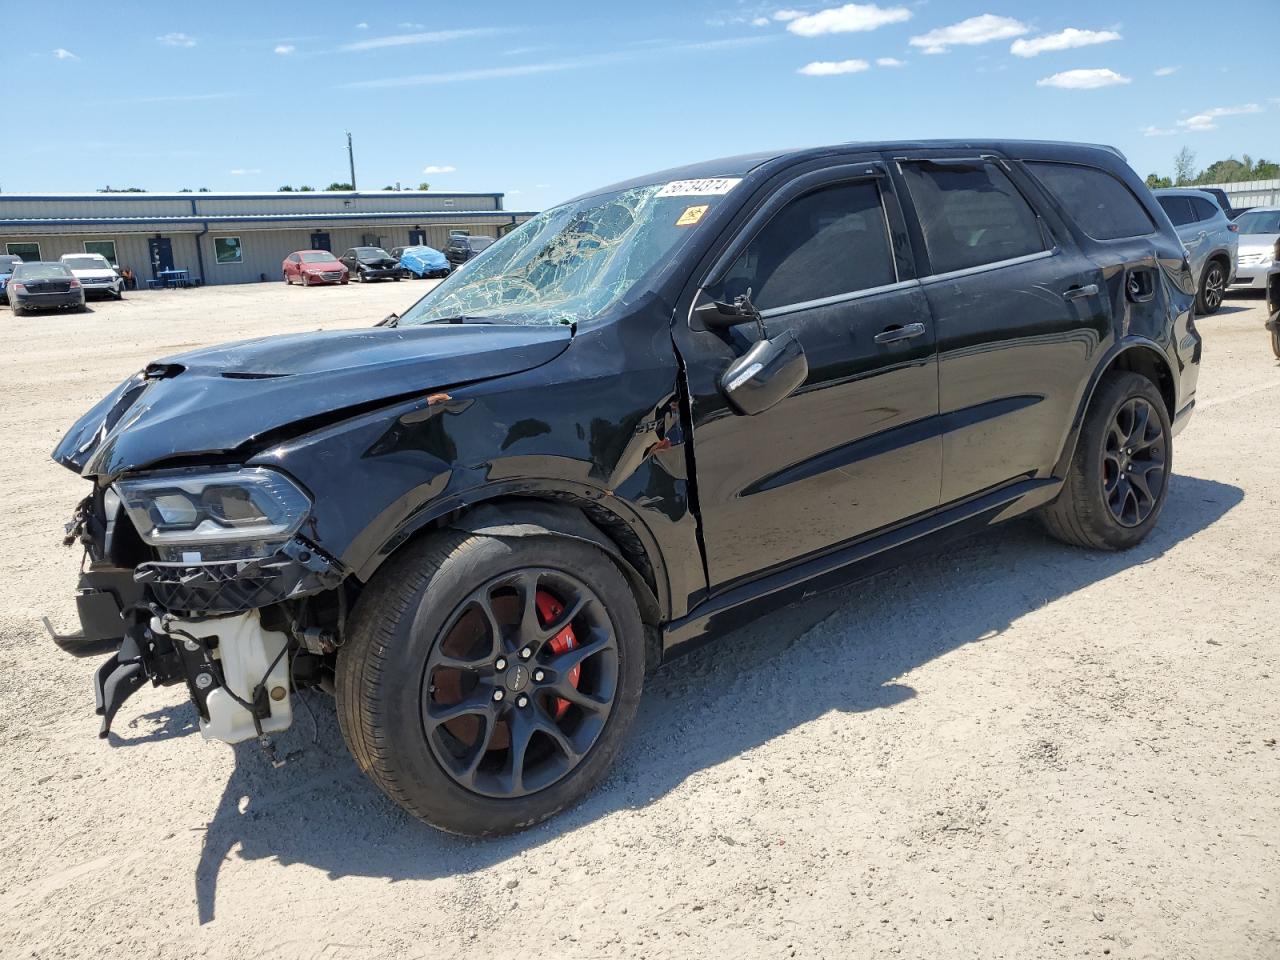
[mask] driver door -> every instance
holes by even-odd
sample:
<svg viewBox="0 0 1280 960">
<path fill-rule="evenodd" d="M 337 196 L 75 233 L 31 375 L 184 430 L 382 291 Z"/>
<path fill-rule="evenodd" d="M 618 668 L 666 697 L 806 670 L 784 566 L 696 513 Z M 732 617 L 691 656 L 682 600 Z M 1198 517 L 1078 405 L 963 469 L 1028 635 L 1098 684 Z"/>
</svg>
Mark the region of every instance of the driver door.
<svg viewBox="0 0 1280 960">
<path fill-rule="evenodd" d="M 941 461 L 936 345 L 929 308 L 916 278 L 901 213 L 890 181 L 878 163 L 860 163 L 787 177 L 761 200 L 718 259 L 674 331 L 690 391 L 698 501 L 710 588 L 713 592 L 852 541 L 939 505 Z M 696 309 L 710 301 L 730 302 L 749 290 L 771 337 L 793 330 L 807 356 L 809 376 L 794 393 L 754 417 L 736 413 L 720 391 L 720 377 L 759 337 L 753 324 L 706 330 Z"/>
</svg>

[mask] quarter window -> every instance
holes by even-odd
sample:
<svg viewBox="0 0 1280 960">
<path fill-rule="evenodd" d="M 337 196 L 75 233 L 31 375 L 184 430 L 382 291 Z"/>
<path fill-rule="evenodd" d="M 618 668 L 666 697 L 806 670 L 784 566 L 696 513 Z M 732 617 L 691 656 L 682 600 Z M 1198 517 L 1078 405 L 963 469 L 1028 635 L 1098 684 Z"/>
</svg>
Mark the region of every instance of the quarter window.
<svg viewBox="0 0 1280 960">
<path fill-rule="evenodd" d="M 1164 210 L 1175 227 L 1185 225 L 1196 221 L 1196 217 L 1188 197 L 1179 195 L 1166 195 L 1157 197 L 1157 201 Z"/>
<path fill-rule="evenodd" d="M 1119 179 L 1101 169 L 1068 163 L 1032 161 L 1025 164 L 1062 206 L 1084 233 L 1095 240 L 1109 240 L 1147 236 L 1155 231 L 1154 222 L 1132 191 Z"/>
<path fill-rule="evenodd" d="M 791 201 L 756 235 L 725 276 L 718 299 L 732 299 L 750 289 L 753 303 L 762 310 L 804 303 L 894 283 L 896 275 L 884 211 L 878 187 L 874 182 L 855 182 L 821 188 Z"/>
<path fill-rule="evenodd" d="M 1036 214 L 1005 174 L 991 163 L 937 163 L 925 161 L 905 163 L 901 166 L 920 222 L 934 275 L 990 264 L 1042 252 L 1048 249 Z"/>
<path fill-rule="evenodd" d="M 37 262 L 41 260 L 40 248 L 38 243 L 32 242 L 17 242 L 6 244 L 6 250 L 7 254 L 20 257 L 25 262 Z"/>
<path fill-rule="evenodd" d="M 1190 197 L 1190 199 L 1197 221 L 1204 221 L 1215 219 L 1221 211 L 1217 204 L 1201 197 Z"/>
</svg>

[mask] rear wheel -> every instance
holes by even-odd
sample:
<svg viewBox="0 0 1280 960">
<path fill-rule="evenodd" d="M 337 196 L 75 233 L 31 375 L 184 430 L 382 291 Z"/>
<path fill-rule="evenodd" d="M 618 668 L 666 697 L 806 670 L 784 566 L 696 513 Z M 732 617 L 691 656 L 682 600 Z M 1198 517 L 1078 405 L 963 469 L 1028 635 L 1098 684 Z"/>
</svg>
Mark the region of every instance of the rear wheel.
<svg viewBox="0 0 1280 960">
<path fill-rule="evenodd" d="M 1067 543 L 1088 548 L 1113 550 L 1126 549 L 1140 543 L 1155 525 L 1167 498 L 1172 456 L 1172 429 L 1163 397 L 1150 380 L 1132 372 L 1114 372 L 1099 385 L 1087 413 L 1065 483 L 1057 499 L 1041 511 L 1042 522 L 1053 536 Z"/>
<path fill-rule="evenodd" d="M 1197 312 L 1207 315 L 1216 313 L 1222 304 L 1227 283 L 1227 269 L 1220 260 L 1214 259 L 1207 264 L 1203 273 L 1197 299 Z"/>
<path fill-rule="evenodd" d="M 445 531 L 410 546 L 382 570 L 360 598 L 337 663 L 338 716 L 343 735 L 359 766 L 385 793 L 412 814 L 443 830 L 477 836 L 510 832 L 545 820 L 578 800 L 599 781 L 616 755 L 638 705 L 644 670 L 643 628 L 633 594 L 610 558 L 591 544 L 551 536 L 504 539 Z"/>
</svg>

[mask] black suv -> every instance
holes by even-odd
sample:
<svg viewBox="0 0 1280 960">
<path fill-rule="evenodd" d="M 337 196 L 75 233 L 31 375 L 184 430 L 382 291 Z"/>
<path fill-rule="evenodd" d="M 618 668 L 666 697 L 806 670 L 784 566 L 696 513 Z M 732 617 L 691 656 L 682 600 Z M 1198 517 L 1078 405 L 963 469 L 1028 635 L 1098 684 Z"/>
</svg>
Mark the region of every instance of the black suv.
<svg viewBox="0 0 1280 960">
<path fill-rule="evenodd" d="M 649 669 L 766 609 L 882 568 L 924 541 L 943 541 L 1035 509 L 1054 537 L 1102 551 L 1133 547 L 1151 531 L 1167 499 L 1174 435 L 1192 412 L 1201 350 L 1188 260 L 1170 222 L 1119 153 L 1103 147 L 1031 142 L 909 142 L 849 145 L 724 159 L 637 178 L 544 211 L 381 328 L 273 337 L 158 360 L 124 382 L 72 427 L 53 456 L 93 483 L 68 529 L 88 554 L 77 597 L 84 636 L 57 639 L 74 652 L 116 649 L 96 675 L 103 736 L 122 700 L 141 683 L 186 683 L 206 737 L 262 740 L 290 723 L 291 690 L 314 685 L 335 693 L 341 729 L 358 764 L 396 803 L 439 828 L 476 835 L 520 829 L 557 813 L 597 783 L 620 748 Z"/>
<path fill-rule="evenodd" d="M 444 251 L 446 258 L 453 267 L 459 266 L 477 255 L 495 242 L 493 238 L 483 236 L 453 235 L 449 239 Z"/>
<path fill-rule="evenodd" d="M 402 274 L 398 259 L 379 247 L 362 246 L 347 250 L 339 259 L 347 268 L 351 279 L 363 282 L 381 279 L 401 280 Z"/>
</svg>

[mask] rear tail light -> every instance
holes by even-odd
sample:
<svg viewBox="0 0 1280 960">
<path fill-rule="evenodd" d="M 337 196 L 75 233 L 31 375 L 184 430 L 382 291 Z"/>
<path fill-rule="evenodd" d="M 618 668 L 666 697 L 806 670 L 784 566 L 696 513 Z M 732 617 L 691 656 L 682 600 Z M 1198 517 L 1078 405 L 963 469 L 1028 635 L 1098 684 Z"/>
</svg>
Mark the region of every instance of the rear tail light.
<svg viewBox="0 0 1280 960">
<path fill-rule="evenodd" d="M 1238 233 L 1240 228 L 1238 224 L 1234 223 L 1229 223 L 1228 228 L 1229 232 Z"/>
<path fill-rule="evenodd" d="M 20 282 L 12 281 L 6 285 L 13 290 L 20 293 L 26 293 L 26 285 Z"/>
<path fill-rule="evenodd" d="M 75 278 L 70 279 L 70 288 L 73 289 L 81 287 L 81 282 Z"/>
</svg>

